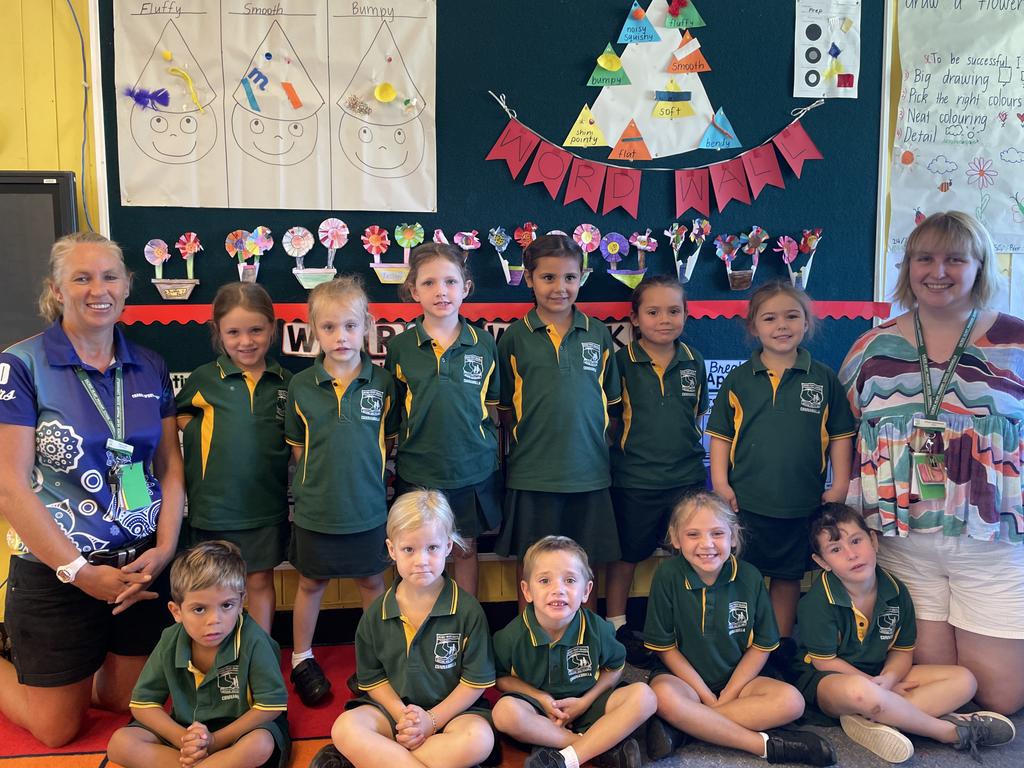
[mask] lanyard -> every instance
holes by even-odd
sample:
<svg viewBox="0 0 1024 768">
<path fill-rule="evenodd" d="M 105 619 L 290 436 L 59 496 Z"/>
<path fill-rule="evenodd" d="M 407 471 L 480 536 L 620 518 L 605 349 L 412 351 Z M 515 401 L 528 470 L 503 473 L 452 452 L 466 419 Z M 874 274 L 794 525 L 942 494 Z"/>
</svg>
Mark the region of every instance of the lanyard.
<svg viewBox="0 0 1024 768">
<path fill-rule="evenodd" d="M 922 380 L 923 395 L 925 404 L 925 415 L 927 419 L 935 419 L 938 414 L 941 403 L 949 386 L 952 376 L 966 346 L 977 317 L 977 310 L 973 309 L 970 314 L 937 389 L 933 394 L 929 369 L 927 353 L 923 339 L 923 334 L 918 312 L 914 312 L 915 329 Z"/>
<path fill-rule="evenodd" d="M 112 420 L 100 398 L 93 384 L 84 370 L 76 365 L 75 371 L 83 387 L 86 391 L 100 415 L 103 419 L 115 440 L 123 441 L 124 435 L 123 374 L 123 369 L 119 366 L 115 368 L 114 419 Z"/>
</svg>

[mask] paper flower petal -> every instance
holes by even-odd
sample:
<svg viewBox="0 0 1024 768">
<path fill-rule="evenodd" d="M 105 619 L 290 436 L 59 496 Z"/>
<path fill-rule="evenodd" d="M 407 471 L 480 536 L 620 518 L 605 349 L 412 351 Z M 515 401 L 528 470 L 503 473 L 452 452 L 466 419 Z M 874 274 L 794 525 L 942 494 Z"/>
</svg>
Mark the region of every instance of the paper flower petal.
<svg viewBox="0 0 1024 768">
<path fill-rule="evenodd" d="M 144 256 L 149 263 L 155 266 L 159 265 L 168 260 L 170 256 L 168 246 L 166 242 L 160 239 L 152 239 L 146 245 L 144 249 Z"/>
<path fill-rule="evenodd" d="M 423 227 L 420 223 L 416 223 L 410 224 L 404 223 L 397 225 L 394 231 L 395 242 L 403 248 L 413 248 L 423 242 L 425 235 Z"/>
<path fill-rule="evenodd" d="M 366 229 L 361 237 L 364 249 L 375 256 L 382 255 L 390 246 L 390 240 L 387 231 L 376 225 L 372 225 Z"/>
<path fill-rule="evenodd" d="M 600 247 L 601 243 L 602 235 L 599 229 L 594 225 L 587 223 L 582 223 L 574 231 L 572 236 L 574 240 L 585 253 L 591 253 Z"/>
<path fill-rule="evenodd" d="M 300 226 L 296 226 L 287 230 L 282 240 L 282 244 L 287 254 L 293 258 L 300 258 L 305 256 L 313 247 L 315 243 L 312 233 L 307 229 Z"/>
<path fill-rule="evenodd" d="M 318 232 L 320 241 L 327 249 L 340 249 L 346 244 L 349 236 L 349 228 L 343 221 L 337 218 L 328 218 L 321 222 Z"/>
</svg>

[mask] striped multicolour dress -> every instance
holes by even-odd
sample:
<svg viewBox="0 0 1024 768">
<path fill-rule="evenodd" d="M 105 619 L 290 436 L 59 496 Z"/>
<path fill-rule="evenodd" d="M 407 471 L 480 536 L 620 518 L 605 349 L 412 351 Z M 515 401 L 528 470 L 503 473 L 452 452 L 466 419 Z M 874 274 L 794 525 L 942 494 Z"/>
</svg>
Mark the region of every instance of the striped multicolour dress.
<svg viewBox="0 0 1024 768">
<path fill-rule="evenodd" d="M 908 445 L 914 418 L 924 416 L 921 375 L 916 346 L 901 335 L 893 319 L 861 336 L 852 347 L 840 371 L 840 379 L 846 389 L 855 418 L 859 421 L 848 504 L 862 511 L 870 527 L 888 536 L 906 536 L 910 531 L 933 532 L 1020 545 L 1024 539 L 1021 472 L 1024 443 L 1024 321 L 1001 313 L 988 331 L 964 350 L 937 417 L 947 425 L 942 439 L 947 472 L 946 500 L 910 500 L 911 454 Z M 946 366 L 944 362 L 930 364 L 933 389 L 937 388 Z"/>
</svg>

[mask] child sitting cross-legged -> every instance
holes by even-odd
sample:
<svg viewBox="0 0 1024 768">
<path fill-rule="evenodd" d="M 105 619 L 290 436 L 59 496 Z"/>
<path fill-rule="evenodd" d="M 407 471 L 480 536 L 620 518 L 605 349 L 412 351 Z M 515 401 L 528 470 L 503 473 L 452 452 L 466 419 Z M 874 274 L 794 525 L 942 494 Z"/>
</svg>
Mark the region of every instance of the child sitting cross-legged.
<svg viewBox="0 0 1024 768">
<path fill-rule="evenodd" d="M 276 642 L 242 609 L 247 567 L 236 545 L 220 539 L 202 542 L 178 557 L 170 570 L 171 601 L 168 605 L 176 623 L 165 630 L 144 668 L 130 698 L 133 721 L 113 734 L 108 746 L 108 758 L 126 768 L 190 768 L 194 765 L 281 768 L 288 763 L 290 744 L 286 717 L 287 693 L 280 667 L 280 651 Z M 169 715 L 163 707 L 169 696 L 173 705 Z"/>
<path fill-rule="evenodd" d="M 529 547 L 524 556 L 522 590 L 528 605 L 523 612 L 493 637 L 499 690 L 505 693 L 493 709 L 494 728 L 523 742 L 540 746 L 527 759 L 523 768 L 577 768 L 589 760 L 592 764 L 617 768 L 638 768 L 641 762 L 639 746 L 630 734 L 650 717 L 656 709 L 656 698 L 646 683 L 620 683 L 625 661 L 625 647 L 616 639 L 612 624 L 582 606 L 594 585 L 586 553 L 574 540 L 563 536 L 546 536 Z"/>
<path fill-rule="evenodd" d="M 849 738 L 891 763 L 901 763 L 913 755 L 913 745 L 903 732 L 926 736 L 976 755 L 977 747 L 1002 745 L 1014 739 L 1015 730 L 1011 720 L 995 712 L 954 713 L 975 694 L 976 680 L 968 669 L 952 665 L 914 665 L 912 656 L 916 638 L 915 613 L 909 592 L 900 581 L 876 565 L 877 537 L 866 526 L 860 513 L 842 503 L 823 504 L 810 521 L 810 538 L 814 561 L 823 569 L 798 607 L 798 628 L 803 652 L 794 664 L 800 676 L 797 684 L 809 705 L 827 716 L 837 717 Z"/>
</svg>

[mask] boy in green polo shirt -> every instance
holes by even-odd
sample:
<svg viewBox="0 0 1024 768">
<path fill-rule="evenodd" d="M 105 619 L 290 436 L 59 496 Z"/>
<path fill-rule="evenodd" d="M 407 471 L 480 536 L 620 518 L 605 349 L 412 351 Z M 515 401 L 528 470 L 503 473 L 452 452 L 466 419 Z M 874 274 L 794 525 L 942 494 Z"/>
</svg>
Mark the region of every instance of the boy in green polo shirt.
<svg viewBox="0 0 1024 768">
<path fill-rule="evenodd" d="M 176 623 L 164 631 L 133 689 L 130 707 L 135 720 L 114 733 L 108 745 L 108 758 L 127 768 L 152 768 L 162 766 L 192 766 L 219 752 L 223 757 L 216 764 L 251 767 L 282 768 L 288 763 L 290 744 L 286 717 L 287 693 L 280 667 L 280 648 L 251 617 L 241 611 L 247 569 L 237 546 L 227 541 L 213 540 L 199 544 L 176 558 L 170 573 L 172 600 L 168 605 Z M 173 701 L 170 715 L 163 709 L 168 696 Z"/>
<path fill-rule="evenodd" d="M 913 665 L 913 653 L 916 635 L 914 607 L 905 585 L 876 565 L 877 536 L 867 528 L 859 512 L 842 503 L 823 504 L 810 521 L 810 541 L 814 561 L 823 569 L 797 608 L 802 654 L 795 664 L 800 674 L 798 685 L 809 705 L 830 717 L 838 717 L 847 736 L 889 762 L 900 763 L 913 756 L 913 745 L 901 731 L 926 736 L 976 755 L 977 747 L 1002 745 L 1014 739 L 1015 729 L 1010 719 L 993 712 L 949 714 L 972 698 L 977 682 L 968 669 L 950 665 Z"/>
<path fill-rule="evenodd" d="M 530 546 L 523 559 L 524 577 L 521 586 L 528 604 L 525 611 L 494 636 L 498 688 L 505 693 L 493 709 L 494 728 L 521 741 L 541 746 L 525 761 L 524 768 L 577 768 L 586 761 L 619 768 L 638 768 L 641 758 L 639 747 L 631 733 L 655 713 L 656 698 L 645 682 L 619 686 L 625 662 L 625 647 L 615 639 L 613 626 L 592 611 L 580 608 L 593 587 L 593 576 L 586 553 L 575 541 L 563 536 L 547 536 Z"/>
</svg>

